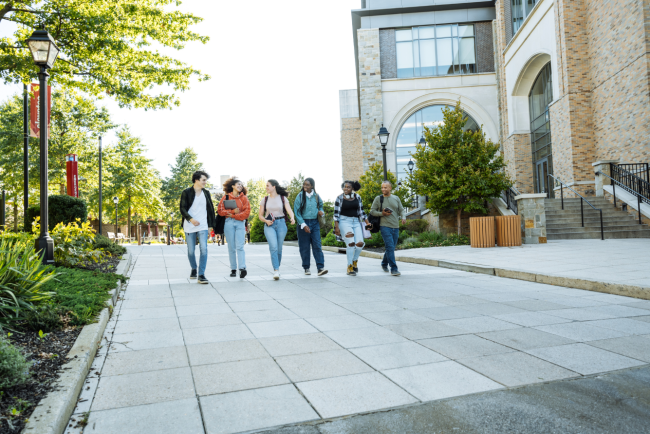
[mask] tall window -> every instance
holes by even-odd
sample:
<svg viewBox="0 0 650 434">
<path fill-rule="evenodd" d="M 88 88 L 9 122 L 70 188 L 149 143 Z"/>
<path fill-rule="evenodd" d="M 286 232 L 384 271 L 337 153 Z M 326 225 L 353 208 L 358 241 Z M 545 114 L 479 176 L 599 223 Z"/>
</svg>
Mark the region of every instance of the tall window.
<svg viewBox="0 0 650 434">
<path fill-rule="evenodd" d="M 406 78 L 427 76 L 476 73 L 476 58 L 473 25 L 462 25 L 453 24 L 395 30 L 396 39 L 397 73 L 398 78 Z"/>
<path fill-rule="evenodd" d="M 539 0 L 511 0 L 512 4 L 511 10 L 513 23 L 513 34 L 516 33 L 523 23 L 526 17 L 528 16 Z"/>
<path fill-rule="evenodd" d="M 408 163 L 411 159 L 411 153 L 415 151 L 416 144 L 419 143 L 424 131 L 423 124 L 429 128 L 440 125 L 444 123 L 442 109 L 445 105 L 433 105 L 424 108 L 411 115 L 402 126 L 398 134 L 396 145 L 397 175 L 398 181 L 402 181 L 407 176 L 408 170 Z M 465 114 L 467 121 L 465 125 L 465 130 L 475 130 L 480 127 L 469 115 Z"/>
<path fill-rule="evenodd" d="M 535 187 L 537 192 L 546 192 L 548 183 L 548 173 L 553 174 L 552 165 L 552 148 L 551 131 L 549 111 L 549 104 L 553 101 L 552 86 L 552 72 L 550 61 L 541 71 L 534 83 L 529 96 L 529 107 L 531 123 L 531 142 L 534 166 L 535 180 Z"/>
</svg>

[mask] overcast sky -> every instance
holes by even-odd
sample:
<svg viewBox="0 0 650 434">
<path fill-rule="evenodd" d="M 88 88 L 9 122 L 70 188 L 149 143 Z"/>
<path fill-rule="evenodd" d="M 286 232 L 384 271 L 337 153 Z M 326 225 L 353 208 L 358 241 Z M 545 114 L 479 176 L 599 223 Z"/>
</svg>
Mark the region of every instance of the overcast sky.
<svg viewBox="0 0 650 434">
<path fill-rule="evenodd" d="M 174 54 L 177 58 L 210 75 L 212 80 L 201 83 L 195 82 L 190 90 L 180 95 L 181 106 L 171 110 L 155 111 L 121 109 L 110 100 L 104 100 L 115 122 L 129 125 L 133 133 L 142 139 L 155 166 L 164 178 L 180 150 L 192 146 L 217 184 L 220 175 L 236 175 L 245 180 L 257 178 L 289 180 L 299 172 L 315 179 L 317 191 L 326 199 L 333 199 L 340 192 L 341 160 L 338 90 L 356 88 L 350 10 L 360 8 L 360 0 L 333 0 L 323 1 L 287 0 L 273 2 L 266 0 L 224 1 L 184 0 L 181 8 L 205 19 L 192 30 L 210 37 L 208 44 L 195 43 Z M 0 101 L 22 90 L 20 85 L 0 85 Z M 0 34 L 6 35 L 10 29 L 7 22 L 1 22 Z"/>
</svg>

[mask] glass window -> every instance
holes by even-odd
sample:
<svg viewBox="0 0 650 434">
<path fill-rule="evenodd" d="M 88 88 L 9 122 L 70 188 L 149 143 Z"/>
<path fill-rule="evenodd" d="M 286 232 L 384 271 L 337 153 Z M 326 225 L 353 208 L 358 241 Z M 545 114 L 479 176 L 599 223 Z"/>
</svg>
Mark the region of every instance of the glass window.
<svg viewBox="0 0 650 434">
<path fill-rule="evenodd" d="M 443 124 L 443 116 L 442 109 L 446 106 L 442 105 L 433 105 L 424 108 L 411 115 L 402 126 L 398 134 L 396 145 L 396 157 L 397 175 L 398 181 L 404 180 L 409 172 L 408 169 L 408 163 L 411 159 L 411 153 L 415 151 L 416 147 L 423 135 L 424 130 L 423 125 L 430 128 Z M 465 130 L 476 130 L 480 127 L 469 115 L 465 114 L 466 123 Z"/>
<path fill-rule="evenodd" d="M 530 14 L 538 1 L 539 0 L 511 0 L 511 9 L 513 29 L 513 34 L 517 32 L 522 25 L 527 16 Z"/>
<path fill-rule="evenodd" d="M 542 70 L 536 79 L 532 87 L 529 97 L 529 107 L 531 127 L 531 149 L 533 156 L 533 163 L 536 168 L 546 163 L 552 175 L 552 139 L 550 123 L 549 106 L 553 99 L 552 90 L 552 72 L 550 61 Z M 535 179 L 535 192 L 541 192 L 545 191 L 545 178 L 537 176 Z"/>
<path fill-rule="evenodd" d="M 440 75 L 477 73 L 476 60 L 474 26 L 453 24 L 403 29 L 396 30 L 397 78 L 405 78 Z"/>
</svg>

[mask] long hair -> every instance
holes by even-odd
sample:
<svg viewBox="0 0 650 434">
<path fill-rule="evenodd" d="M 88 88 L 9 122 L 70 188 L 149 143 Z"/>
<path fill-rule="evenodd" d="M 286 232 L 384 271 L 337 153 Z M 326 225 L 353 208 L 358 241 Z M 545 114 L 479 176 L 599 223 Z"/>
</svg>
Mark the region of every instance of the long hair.
<svg viewBox="0 0 650 434">
<path fill-rule="evenodd" d="M 274 179 L 269 179 L 267 182 L 274 186 L 276 189 L 277 194 L 281 196 L 288 197 L 288 193 L 286 189 L 280 185 L 278 181 Z"/>
<path fill-rule="evenodd" d="M 303 186 L 302 192 L 301 202 L 301 206 L 300 210 L 302 214 L 303 213 L 306 205 L 306 193 Z M 312 191 L 315 195 L 316 194 L 315 185 L 315 181 L 311 178 L 305 178 L 304 182 L 305 181 L 309 182 L 312 186 Z"/>
<path fill-rule="evenodd" d="M 247 196 L 248 191 L 244 183 L 240 180 L 235 176 L 233 176 L 225 181 L 223 184 L 223 191 L 227 194 L 232 193 L 233 191 L 233 186 L 239 182 L 241 182 L 245 186 L 244 187 L 241 193 L 242 193 Z"/>
</svg>

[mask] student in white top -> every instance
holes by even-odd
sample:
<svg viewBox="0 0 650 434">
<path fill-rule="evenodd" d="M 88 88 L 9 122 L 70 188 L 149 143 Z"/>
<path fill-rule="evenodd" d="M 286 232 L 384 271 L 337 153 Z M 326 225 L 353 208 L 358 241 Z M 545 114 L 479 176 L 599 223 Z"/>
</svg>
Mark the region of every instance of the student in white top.
<svg viewBox="0 0 650 434">
<path fill-rule="evenodd" d="M 294 215 L 287 198 L 288 194 L 285 188 L 281 187 L 277 180 L 271 179 L 266 183 L 266 190 L 268 194 L 260 204 L 259 215 L 260 220 L 265 223 L 264 232 L 266 238 L 268 242 L 274 274 L 273 276 L 274 280 L 279 280 L 280 276 L 279 270 L 282 257 L 282 247 L 287 231 L 285 212 L 289 215 L 291 224 L 295 224 Z"/>
<path fill-rule="evenodd" d="M 183 218 L 183 227 L 186 237 L 188 249 L 188 258 L 192 269 L 190 279 L 196 279 L 198 274 L 198 283 L 205 284 L 209 283 L 205 275 L 208 254 L 207 249 L 207 243 L 209 231 L 215 226 L 216 215 L 210 194 L 205 188 L 209 176 L 206 172 L 198 171 L 192 175 L 193 186 L 183 191 L 181 195 L 180 206 L 180 211 Z M 197 265 L 195 255 L 195 249 L 197 237 L 199 241 L 200 257 L 197 271 Z"/>
</svg>

